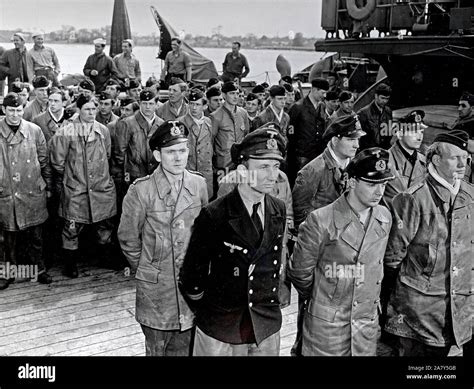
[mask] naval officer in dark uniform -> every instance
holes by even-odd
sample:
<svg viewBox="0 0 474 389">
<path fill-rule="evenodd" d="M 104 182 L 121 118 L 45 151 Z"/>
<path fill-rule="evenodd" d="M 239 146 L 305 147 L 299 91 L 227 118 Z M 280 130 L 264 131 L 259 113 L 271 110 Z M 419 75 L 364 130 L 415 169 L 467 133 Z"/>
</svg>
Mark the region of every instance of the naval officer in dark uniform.
<svg viewBox="0 0 474 389">
<path fill-rule="evenodd" d="M 244 356 L 253 355 L 278 356 L 280 341 L 279 333 L 282 321 L 279 297 L 279 284 L 281 273 L 281 252 L 286 220 L 285 203 L 269 195 L 277 182 L 280 163 L 284 159 L 285 145 L 283 137 L 273 128 L 265 126 L 245 136 L 241 143 L 233 144 L 231 151 L 233 162 L 237 164 L 241 176 L 247 177 L 230 193 L 216 200 L 203 209 L 196 220 L 188 250 L 180 274 L 181 289 L 196 311 L 196 332 L 194 350 L 195 356 Z"/>
</svg>

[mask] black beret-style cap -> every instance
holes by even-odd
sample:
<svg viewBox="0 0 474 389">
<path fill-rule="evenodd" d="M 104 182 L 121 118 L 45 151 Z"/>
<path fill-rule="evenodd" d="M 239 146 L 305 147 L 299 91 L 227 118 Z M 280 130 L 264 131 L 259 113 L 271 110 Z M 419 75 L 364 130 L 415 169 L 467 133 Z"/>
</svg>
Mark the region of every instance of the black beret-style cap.
<svg viewBox="0 0 474 389">
<path fill-rule="evenodd" d="M 269 93 L 271 97 L 282 96 L 286 96 L 286 91 L 284 87 L 279 85 L 272 85 L 269 89 Z"/>
<path fill-rule="evenodd" d="M 206 87 L 209 88 L 214 85 L 218 84 L 220 82 L 219 79 L 215 78 L 210 78 L 207 83 Z"/>
<path fill-rule="evenodd" d="M 16 93 L 21 93 L 24 88 L 22 83 L 13 83 L 11 87 L 11 92 Z"/>
<path fill-rule="evenodd" d="M 207 99 L 211 99 L 213 97 L 217 96 L 221 96 L 222 93 L 221 93 L 220 89 L 216 88 L 210 88 L 206 93 L 206 95 Z"/>
<path fill-rule="evenodd" d="M 78 97 L 76 101 L 76 105 L 79 110 L 86 104 L 90 102 L 93 102 L 97 107 L 97 102 L 95 98 L 92 96 L 88 96 L 81 93 Z"/>
<path fill-rule="evenodd" d="M 231 153 L 232 161 L 237 164 L 241 162 L 242 160 L 250 158 L 257 159 L 275 159 L 281 161 L 283 160 L 285 155 L 286 143 L 283 137 L 280 133 L 280 128 L 278 124 L 271 122 L 265 124 L 254 131 L 245 136 L 243 140 L 239 143 L 234 143 L 231 148 Z"/>
<path fill-rule="evenodd" d="M 83 90 L 84 89 L 94 92 L 95 91 L 95 87 L 94 83 L 90 80 L 89 79 L 85 79 L 79 83 L 79 88 L 80 86 Z"/>
<path fill-rule="evenodd" d="M 4 97 L 3 102 L 3 106 L 6 107 L 18 107 L 22 106 L 22 101 L 18 94 L 13 92 L 10 92 Z"/>
<path fill-rule="evenodd" d="M 253 101 L 258 99 L 258 96 L 254 93 L 250 92 L 246 97 L 245 101 Z"/>
<path fill-rule="evenodd" d="M 433 142 L 441 142 L 453 144 L 463 150 L 467 151 L 468 146 L 469 136 L 467 132 L 460 130 L 456 128 L 448 132 L 440 133 L 434 138 Z"/>
<path fill-rule="evenodd" d="M 326 101 L 331 101 L 338 100 L 339 98 L 339 96 L 337 92 L 335 91 L 328 91 L 325 98 Z"/>
<path fill-rule="evenodd" d="M 222 87 L 222 93 L 227 93 L 235 91 L 238 91 L 238 89 L 234 82 L 233 82 L 227 81 L 229 82 L 225 82 Z"/>
<path fill-rule="evenodd" d="M 201 90 L 197 89 L 192 89 L 189 94 L 188 99 L 190 102 L 194 102 L 204 98 L 205 97 L 203 92 Z"/>
<path fill-rule="evenodd" d="M 110 79 L 106 84 L 106 86 L 120 86 L 120 84 L 114 79 Z"/>
<path fill-rule="evenodd" d="M 113 100 L 113 99 L 112 95 L 108 92 L 103 91 L 103 92 L 100 93 L 98 97 L 99 101 L 100 101 L 109 100 L 107 99 Z"/>
<path fill-rule="evenodd" d="M 265 89 L 262 85 L 258 84 L 260 85 L 256 85 L 252 90 L 252 93 L 256 93 L 254 94 L 261 93 L 265 93 Z"/>
<path fill-rule="evenodd" d="M 357 178 L 364 181 L 374 183 L 382 183 L 394 179 L 395 177 L 392 172 L 389 161 L 389 155 L 388 151 L 378 147 L 366 149 L 357 154 L 349 163 L 345 170 L 349 178 Z"/>
<path fill-rule="evenodd" d="M 188 129 L 185 124 L 179 121 L 166 121 L 158 127 L 154 133 L 151 137 L 149 141 L 149 145 L 151 150 L 157 150 L 177 144 L 182 143 L 187 141 L 187 137 L 189 133 Z"/>
<path fill-rule="evenodd" d="M 391 87 L 384 83 L 382 83 L 378 85 L 375 90 L 375 94 L 380 95 L 387 97 L 388 97 L 391 95 L 392 91 Z"/>
<path fill-rule="evenodd" d="M 292 77 L 290 76 L 284 76 L 280 79 L 286 83 L 291 84 L 292 84 L 293 80 L 292 82 Z"/>
<path fill-rule="evenodd" d="M 328 81 L 322 78 L 316 78 L 311 81 L 311 83 L 312 87 L 327 91 L 329 90 L 329 85 Z"/>
<path fill-rule="evenodd" d="M 154 99 L 155 98 L 155 94 L 150 90 L 143 90 L 142 92 L 141 90 L 139 97 L 140 97 L 140 101 L 150 101 Z"/>
<path fill-rule="evenodd" d="M 466 101 L 470 104 L 468 105 L 474 106 L 474 95 L 468 92 L 464 92 L 461 96 L 459 100 L 462 101 Z"/>
<path fill-rule="evenodd" d="M 350 100 L 353 96 L 353 94 L 351 92 L 347 91 L 343 91 L 339 94 L 338 99 L 340 103 Z"/>
<path fill-rule="evenodd" d="M 126 97 L 120 100 L 120 105 L 121 107 L 125 107 L 131 104 L 136 103 L 136 100 L 134 98 L 128 97 Z"/>
<path fill-rule="evenodd" d="M 137 80 L 133 79 L 129 81 L 129 84 L 128 89 L 135 89 L 141 87 L 141 85 Z"/>
<path fill-rule="evenodd" d="M 286 83 L 282 86 L 285 88 L 286 92 L 290 93 L 294 92 L 294 89 L 292 85 L 287 83 Z"/>
<path fill-rule="evenodd" d="M 323 135 L 323 139 L 328 141 L 335 136 L 339 137 L 358 138 L 367 134 L 362 129 L 359 121 L 357 115 L 345 115 L 335 119 L 326 129 Z"/>
<path fill-rule="evenodd" d="M 40 88 L 49 87 L 50 83 L 50 81 L 44 76 L 38 76 L 34 78 L 32 82 L 34 88 Z"/>
</svg>

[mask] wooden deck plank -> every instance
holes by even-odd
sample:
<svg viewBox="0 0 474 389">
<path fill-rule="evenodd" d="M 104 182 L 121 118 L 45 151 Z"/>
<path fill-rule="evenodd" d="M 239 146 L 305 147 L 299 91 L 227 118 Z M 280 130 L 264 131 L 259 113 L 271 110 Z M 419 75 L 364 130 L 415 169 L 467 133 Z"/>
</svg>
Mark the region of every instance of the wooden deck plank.
<svg viewBox="0 0 474 389">
<path fill-rule="evenodd" d="M 47 292 L 50 290 L 57 290 L 90 281 L 96 279 L 107 279 L 105 278 L 116 276 L 117 274 L 111 270 L 103 269 L 92 269 L 86 273 L 84 272 L 77 278 L 72 279 L 67 277 L 60 278 L 50 274 L 53 278 L 53 283 L 47 285 L 34 282 L 14 283 L 1 293 L 2 303 L 4 299 L 14 298 L 21 295 L 28 295 L 31 293 Z"/>
<path fill-rule="evenodd" d="M 38 302 L 46 304 L 57 301 L 57 295 L 60 293 L 63 298 L 66 299 L 75 295 L 78 294 L 84 295 L 83 290 L 87 293 L 99 293 L 105 290 L 111 285 L 118 283 L 128 282 L 133 281 L 129 278 L 121 277 L 106 277 L 102 278 L 97 278 L 93 279 L 88 282 L 83 282 L 71 285 L 70 287 L 64 287 L 57 291 L 55 287 L 48 288 L 47 290 L 36 291 L 29 294 L 23 294 L 0 301 L 0 311 L 4 311 L 11 310 L 13 306 L 15 308 L 25 303 L 28 304 L 32 302 Z"/>
<path fill-rule="evenodd" d="M 135 301 L 135 287 L 112 292 L 105 294 L 101 298 L 75 304 L 52 308 L 44 307 L 40 308 L 36 311 L 25 315 L 17 315 L 3 319 L 0 319 L 0 323 L 5 324 L 5 327 L 18 325 L 25 323 L 33 322 L 43 320 L 55 320 L 64 316 L 72 318 L 76 315 L 78 311 L 104 307 L 113 304 L 128 304 L 129 301 Z M 16 311 L 9 311 L 14 315 Z M 0 335 L 2 330 L 0 326 Z"/>
<path fill-rule="evenodd" d="M 78 326 L 84 324 L 83 320 L 95 318 L 101 315 L 108 315 L 120 312 L 121 311 L 128 311 L 133 317 L 135 310 L 135 298 L 131 298 L 124 303 L 126 304 L 113 302 L 109 305 L 83 310 L 69 314 L 58 316 L 53 318 L 49 317 L 39 320 L 24 322 L 15 325 L 5 326 L 2 331 L 2 338 L 12 335 L 21 335 L 26 332 L 30 332 L 36 330 L 41 329 L 49 331 L 54 331 L 54 327 L 57 326 L 69 325 L 76 322 Z M 2 343 L 2 339 L 0 339 L 0 346 Z"/>
<path fill-rule="evenodd" d="M 74 349 L 70 349 L 65 351 L 54 354 L 54 356 L 88 356 L 99 355 L 105 353 L 109 353 L 113 352 L 118 349 L 141 343 L 144 351 L 144 346 L 145 338 L 139 326 L 137 326 L 136 330 L 137 332 L 131 335 L 127 335 L 126 337 L 120 337 L 113 339 L 108 339 L 100 343 L 92 344 L 82 347 Z"/>
<path fill-rule="evenodd" d="M 64 307 L 73 304 L 78 304 L 102 298 L 106 296 L 112 297 L 114 293 L 119 293 L 129 288 L 135 288 L 133 280 L 124 280 L 111 283 L 103 287 L 93 288 L 86 290 L 81 294 L 75 292 L 71 295 L 63 294 L 59 296 L 49 296 L 44 299 L 37 299 L 20 307 L 15 303 L 11 303 L 2 307 L 3 311 L 0 312 L 0 320 L 9 317 L 22 315 L 27 315 L 34 312 L 46 306 L 50 309 L 54 307 L 57 308 Z"/>
<path fill-rule="evenodd" d="M 128 356 L 145 355 L 145 348 L 144 341 L 142 342 L 125 346 L 121 348 L 96 354 L 93 356 Z"/>
<path fill-rule="evenodd" d="M 120 337 L 125 337 L 131 334 L 135 334 L 137 329 L 138 324 L 134 318 L 128 318 L 119 323 L 115 322 L 101 323 L 97 325 L 84 328 L 79 328 L 75 331 L 67 333 L 63 333 L 61 342 L 56 339 L 42 339 L 31 342 L 24 342 L 15 349 L 11 346 L 7 346 L 6 354 L 12 356 L 50 356 L 63 351 L 76 349 L 90 345 L 103 342 L 108 339 L 114 339 Z"/>
<path fill-rule="evenodd" d="M 16 350 L 24 346 L 29 346 L 33 344 L 37 347 L 50 343 L 62 342 L 69 339 L 72 333 L 76 338 L 90 333 L 99 332 L 104 329 L 121 327 L 123 322 L 130 324 L 135 321 L 134 315 L 127 310 L 121 310 L 109 314 L 101 315 L 90 318 L 37 329 L 27 331 L 0 338 L 0 349 L 8 352 L 8 350 Z M 17 339 L 21 339 L 20 343 Z"/>
</svg>

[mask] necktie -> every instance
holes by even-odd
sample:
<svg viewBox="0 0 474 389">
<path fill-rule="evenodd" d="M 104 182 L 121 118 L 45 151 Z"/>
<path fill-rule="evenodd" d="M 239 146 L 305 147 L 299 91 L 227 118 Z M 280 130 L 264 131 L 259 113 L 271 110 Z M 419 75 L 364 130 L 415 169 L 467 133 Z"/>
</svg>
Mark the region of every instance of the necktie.
<svg viewBox="0 0 474 389">
<path fill-rule="evenodd" d="M 258 214 L 258 209 L 260 205 L 260 203 L 255 203 L 257 204 L 253 204 L 253 211 L 251 217 L 252 220 L 257 231 L 259 235 L 259 240 L 261 240 L 263 235 L 263 228 L 261 220 Z"/>
</svg>

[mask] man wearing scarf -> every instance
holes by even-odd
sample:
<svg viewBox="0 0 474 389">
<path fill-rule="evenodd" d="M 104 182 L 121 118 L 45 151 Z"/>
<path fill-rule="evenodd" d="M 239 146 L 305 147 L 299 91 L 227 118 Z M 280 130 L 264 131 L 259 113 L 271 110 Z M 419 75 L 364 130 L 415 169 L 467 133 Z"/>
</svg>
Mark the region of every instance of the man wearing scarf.
<svg viewBox="0 0 474 389">
<path fill-rule="evenodd" d="M 473 239 L 474 230 L 472 221 L 474 217 L 474 187 L 463 180 L 468 158 L 468 134 L 458 129 L 437 135 L 427 153 L 428 173 L 425 181 L 415 185 L 394 197 L 393 202 L 394 219 L 385 257 L 384 281 L 394 286 L 389 302 L 385 330 L 398 337 L 400 356 L 447 356 L 452 346 L 462 346 L 472 338 L 471 324 L 473 303 L 472 284 Z"/>
</svg>

